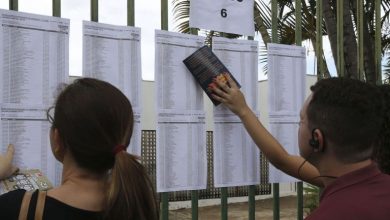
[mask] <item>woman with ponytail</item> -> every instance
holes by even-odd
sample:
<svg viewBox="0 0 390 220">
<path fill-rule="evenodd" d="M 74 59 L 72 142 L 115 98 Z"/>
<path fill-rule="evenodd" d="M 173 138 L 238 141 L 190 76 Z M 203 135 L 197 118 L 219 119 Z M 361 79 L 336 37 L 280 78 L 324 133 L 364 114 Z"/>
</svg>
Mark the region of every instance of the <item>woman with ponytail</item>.
<svg viewBox="0 0 390 220">
<path fill-rule="evenodd" d="M 152 185 L 144 168 L 139 162 L 137 157 L 127 153 L 126 149 L 130 142 L 133 128 L 133 114 L 130 102 L 122 92 L 110 84 L 96 79 L 83 78 L 77 80 L 65 88 L 58 97 L 54 109 L 48 109 L 48 118 L 52 125 L 50 132 L 51 145 L 55 158 L 63 164 L 62 184 L 58 187 L 48 191 L 46 196 L 37 191 L 30 195 L 29 204 L 25 205 L 24 201 L 28 195 L 24 190 L 16 190 L 0 196 L 0 219 L 24 219 L 41 219 L 52 219 L 93 220 L 97 219 L 118 220 L 151 220 L 158 219 L 158 210 Z M 24 206 L 28 207 L 26 213 L 23 212 Z"/>
</svg>

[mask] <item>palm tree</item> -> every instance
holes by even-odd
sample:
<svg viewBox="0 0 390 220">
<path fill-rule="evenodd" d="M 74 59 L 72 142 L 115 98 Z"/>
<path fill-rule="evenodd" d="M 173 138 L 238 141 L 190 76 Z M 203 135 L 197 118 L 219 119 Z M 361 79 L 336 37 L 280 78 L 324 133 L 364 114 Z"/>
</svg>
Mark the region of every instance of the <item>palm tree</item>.
<svg viewBox="0 0 390 220">
<path fill-rule="evenodd" d="M 358 78 L 357 63 L 357 43 L 356 38 L 357 4 L 357 0 L 344 0 L 344 45 L 345 51 L 344 55 L 345 65 L 344 67 L 346 76 L 352 78 Z M 366 0 L 364 4 L 364 66 L 365 80 L 371 83 L 376 83 L 376 69 L 374 57 L 374 53 L 375 19 L 374 0 Z M 292 0 L 278 0 L 279 11 L 278 16 L 278 32 L 279 42 L 285 44 L 293 44 L 295 41 L 295 8 Z M 324 27 L 322 29 L 323 36 L 327 35 L 330 41 L 333 57 L 336 64 L 337 62 L 337 53 L 336 0 L 323 0 Z M 306 0 L 302 2 L 302 40 L 309 40 L 313 44 L 313 48 L 316 48 L 316 0 Z M 270 32 L 271 26 L 271 10 L 268 4 L 261 0 L 255 0 L 254 17 L 255 29 L 261 36 L 265 44 L 271 42 Z M 177 27 L 178 31 L 186 33 L 190 32 L 189 25 L 189 0 L 173 0 L 174 12 L 174 16 L 177 23 Z M 381 19 L 383 25 L 388 24 L 390 9 L 390 0 L 381 0 L 382 8 L 384 15 Z M 388 29 L 382 30 L 382 54 L 389 49 L 390 41 Z M 319 57 L 323 58 L 325 69 L 325 78 L 330 76 L 323 53 Z M 207 33 L 208 38 L 222 34 L 220 33 L 211 31 Z M 224 34 L 227 37 L 237 37 L 237 35 Z"/>
</svg>

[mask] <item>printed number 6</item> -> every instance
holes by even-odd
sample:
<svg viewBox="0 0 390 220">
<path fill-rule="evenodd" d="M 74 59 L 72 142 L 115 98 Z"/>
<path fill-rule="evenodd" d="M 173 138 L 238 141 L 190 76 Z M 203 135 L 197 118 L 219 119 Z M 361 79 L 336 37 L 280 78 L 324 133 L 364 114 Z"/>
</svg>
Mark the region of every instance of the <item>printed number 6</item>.
<svg viewBox="0 0 390 220">
<path fill-rule="evenodd" d="M 221 9 L 221 13 L 220 11 L 222 17 L 225 17 L 223 18 L 227 17 L 227 10 L 225 9 Z"/>
</svg>

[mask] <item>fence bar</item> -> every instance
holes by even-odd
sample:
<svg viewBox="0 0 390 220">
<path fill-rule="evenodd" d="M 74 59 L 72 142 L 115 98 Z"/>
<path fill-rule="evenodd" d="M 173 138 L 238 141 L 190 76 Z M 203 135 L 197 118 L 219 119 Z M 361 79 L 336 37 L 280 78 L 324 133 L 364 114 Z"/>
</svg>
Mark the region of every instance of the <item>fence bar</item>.
<svg viewBox="0 0 390 220">
<path fill-rule="evenodd" d="M 161 29 L 164 30 L 168 30 L 168 0 L 161 0 Z"/>
<path fill-rule="evenodd" d="M 9 9 L 11 10 L 18 11 L 18 0 L 9 0 Z"/>
<path fill-rule="evenodd" d="M 52 15 L 55 17 L 61 17 L 61 0 L 53 0 L 52 3 Z"/>
<path fill-rule="evenodd" d="M 227 187 L 222 187 L 221 190 L 221 219 L 223 220 L 227 220 L 228 218 L 228 194 Z"/>
<path fill-rule="evenodd" d="M 278 20 L 277 22 L 278 6 L 278 2 L 276 1 L 271 1 L 272 3 L 271 7 L 272 13 L 272 42 L 274 43 L 278 43 L 277 28 Z M 273 196 L 273 219 L 275 220 L 279 220 L 279 205 L 280 207 L 279 200 L 279 185 L 278 183 L 274 183 L 272 184 Z"/>
<path fill-rule="evenodd" d="M 255 185 L 252 185 L 248 186 L 248 219 L 251 220 L 255 220 L 255 203 L 256 187 Z M 248 40 L 254 40 L 254 37 L 252 36 L 248 36 Z"/>
<path fill-rule="evenodd" d="M 357 51 L 358 57 L 358 67 L 357 65 L 358 72 L 358 76 L 360 80 L 364 79 L 364 42 L 363 37 L 364 39 L 363 30 L 364 30 L 363 27 L 364 20 L 363 14 L 364 0 L 357 0 L 357 33 L 358 47 Z"/>
<path fill-rule="evenodd" d="M 248 206 L 249 215 L 248 219 L 251 220 L 255 220 L 255 208 L 256 204 L 255 203 L 256 187 L 255 185 L 252 185 L 248 186 Z"/>
<path fill-rule="evenodd" d="M 303 220 L 303 182 L 301 181 L 296 183 L 297 187 L 297 216 L 297 220 Z"/>
<path fill-rule="evenodd" d="M 322 38 L 323 32 L 322 28 L 323 18 L 323 1 L 322 0 L 318 1 L 317 0 L 316 19 L 316 48 L 315 48 L 317 59 L 317 78 L 320 79 L 324 78 L 324 71 L 323 52 L 323 42 Z"/>
<path fill-rule="evenodd" d="M 296 21 L 295 38 L 295 42 L 297 46 L 301 46 L 302 44 L 302 0 L 296 0 L 295 3 L 295 13 Z M 302 220 L 303 218 L 303 186 L 302 182 L 298 182 L 297 185 L 297 220 Z M 318 6 L 317 9 L 318 11 Z"/>
<path fill-rule="evenodd" d="M 272 42 L 274 43 L 278 43 L 277 27 L 278 25 L 277 17 L 278 11 L 278 2 L 276 1 L 272 1 L 271 9 L 272 11 L 272 33 L 271 31 L 272 37 Z"/>
<path fill-rule="evenodd" d="M 91 21 L 98 22 L 98 0 L 91 0 Z"/>
<path fill-rule="evenodd" d="M 161 29 L 164 30 L 168 30 L 168 0 L 161 0 Z M 164 192 L 160 194 L 162 199 L 161 198 L 162 206 L 162 214 L 161 219 L 164 220 L 168 220 L 169 218 L 169 199 L 168 201 L 169 194 L 168 192 Z"/>
<path fill-rule="evenodd" d="M 130 26 L 135 26 L 135 9 L 134 0 L 127 0 L 127 25 Z"/>
<path fill-rule="evenodd" d="M 382 84 L 382 79 L 381 60 L 381 28 L 382 30 L 381 23 L 381 0 L 376 0 L 375 3 L 375 28 L 376 26 L 375 33 L 375 55 L 377 74 L 377 84 Z"/>
<path fill-rule="evenodd" d="M 337 69 L 339 76 L 343 77 L 344 75 L 345 66 L 344 63 L 344 31 L 343 26 L 344 6 L 343 8 L 344 1 L 340 0 L 338 0 L 337 3 Z"/>
<path fill-rule="evenodd" d="M 169 194 L 168 192 L 164 192 L 160 194 L 161 202 L 162 203 L 161 206 L 161 219 L 164 220 L 168 220 L 169 218 L 169 204 L 168 200 L 169 198 Z"/>
<path fill-rule="evenodd" d="M 279 220 L 280 218 L 280 200 L 279 189 L 279 185 L 278 183 L 274 183 L 272 184 L 273 196 L 273 219 L 275 220 Z"/>
<path fill-rule="evenodd" d="M 301 1 L 303 0 L 296 0 L 295 3 L 295 15 L 296 21 L 295 38 L 295 42 L 297 46 L 301 46 L 302 44 L 302 3 Z"/>
<path fill-rule="evenodd" d="M 198 191 L 196 190 L 192 190 L 191 193 L 191 204 L 192 220 L 198 220 L 198 199 L 199 201 Z"/>
</svg>

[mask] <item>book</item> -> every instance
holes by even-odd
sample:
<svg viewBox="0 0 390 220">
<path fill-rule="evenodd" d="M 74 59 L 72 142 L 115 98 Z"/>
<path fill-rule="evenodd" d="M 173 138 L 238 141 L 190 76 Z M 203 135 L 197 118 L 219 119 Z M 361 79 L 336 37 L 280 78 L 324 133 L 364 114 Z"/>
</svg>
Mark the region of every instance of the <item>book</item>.
<svg viewBox="0 0 390 220">
<path fill-rule="evenodd" d="M 0 194 L 3 194 L 10 191 L 18 189 L 24 189 L 27 191 L 32 191 L 37 189 L 45 191 L 50 189 L 54 187 L 53 186 L 51 182 L 44 176 L 40 170 L 36 169 L 30 169 L 32 170 L 28 170 L 20 171 L 8 178 L 4 180 L 0 181 Z"/>
<path fill-rule="evenodd" d="M 228 84 L 226 76 L 229 75 L 235 82 L 240 88 L 241 86 L 226 67 L 212 51 L 208 46 L 203 46 L 197 50 L 185 59 L 184 58 L 183 62 L 186 66 L 204 91 L 205 91 L 207 95 L 216 107 L 220 102 L 212 98 L 211 94 L 213 93 L 211 88 L 217 86 L 214 80 L 218 78 L 220 80 Z"/>
</svg>

